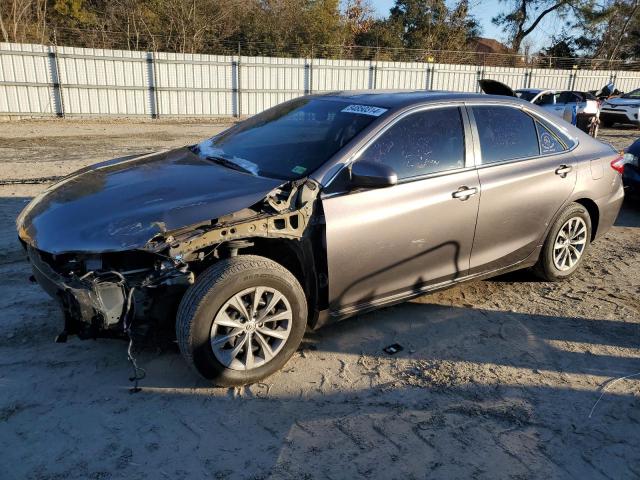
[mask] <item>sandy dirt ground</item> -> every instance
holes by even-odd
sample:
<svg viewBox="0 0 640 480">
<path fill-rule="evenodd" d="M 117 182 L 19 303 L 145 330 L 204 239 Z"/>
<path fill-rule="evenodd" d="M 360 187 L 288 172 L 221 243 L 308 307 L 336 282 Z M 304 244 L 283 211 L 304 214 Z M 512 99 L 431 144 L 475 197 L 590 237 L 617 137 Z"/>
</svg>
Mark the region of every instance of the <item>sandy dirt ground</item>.
<svg viewBox="0 0 640 480">
<path fill-rule="evenodd" d="M 349 320 L 306 336 L 303 345 L 282 371 L 263 382 L 243 389 L 214 389 L 186 367 L 176 348 L 145 349 L 139 359 L 147 374 L 141 393 L 130 394 L 125 342 L 117 340 L 81 341 L 73 337 L 65 344 L 52 343 L 63 319 L 53 301 L 27 279 L 31 271 L 15 240 L 14 219 L 28 200 L 46 185 L 0 185 L 0 478 L 5 479 L 317 479 L 419 479 L 640 478 L 640 376 L 613 381 L 640 371 L 640 202 L 627 201 L 614 228 L 592 248 L 581 271 L 569 282 L 556 284 L 537 281 L 526 272 L 468 284 Z M 0 180 L 59 176 L 95 161 L 192 143 L 221 129 L 219 125 L 200 123 L 111 123 L 58 121 L 0 124 Z M 603 138 L 622 148 L 640 134 L 637 130 L 603 130 Z M 392 357 L 383 352 L 385 345 L 400 343 L 405 349 Z"/>
</svg>

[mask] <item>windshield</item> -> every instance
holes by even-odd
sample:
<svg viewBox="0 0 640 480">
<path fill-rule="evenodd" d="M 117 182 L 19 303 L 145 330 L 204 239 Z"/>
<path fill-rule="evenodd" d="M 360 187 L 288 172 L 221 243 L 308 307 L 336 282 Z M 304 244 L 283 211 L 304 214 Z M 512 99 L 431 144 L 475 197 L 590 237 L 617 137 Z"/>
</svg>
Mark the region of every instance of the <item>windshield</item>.
<svg viewBox="0 0 640 480">
<path fill-rule="evenodd" d="M 640 99 L 640 89 L 637 89 L 622 95 L 622 98 L 629 98 L 636 99 Z"/>
<path fill-rule="evenodd" d="M 198 154 L 256 175 L 287 180 L 299 179 L 308 175 L 319 167 L 373 121 L 388 110 L 376 106 L 357 105 L 324 99 L 301 98 L 284 103 L 252 117 L 237 126 L 199 144 L 195 149 Z"/>
<path fill-rule="evenodd" d="M 522 91 L 516 91 L 516 94 L 519 98 L 529 102 L 540 92 Z"/>
</svg>

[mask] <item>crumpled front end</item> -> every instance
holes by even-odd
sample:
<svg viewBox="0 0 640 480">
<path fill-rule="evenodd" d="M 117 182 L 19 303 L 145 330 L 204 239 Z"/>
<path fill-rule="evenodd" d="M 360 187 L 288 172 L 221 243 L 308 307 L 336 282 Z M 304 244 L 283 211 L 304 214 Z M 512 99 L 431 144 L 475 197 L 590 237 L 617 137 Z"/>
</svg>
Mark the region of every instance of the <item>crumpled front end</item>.
<svg viewBox="0 0 640 480">
<path fill-rule="evenodd" d="M 319 185 L 308 179 L 287 182 L 248 174 L 207 161 L 186 148 L 160 154 L 105 164 L 68 177 L 32 201 L 19 216 L 17 223 L 18 234 L 33 267 L 33 277 L 63 307 L 65 326 L 61 340 L 68 334 L 77 334 L 83 338 L 129 334 L 146 338 L 154 334 L 173 335 L 175 315 L 184 292 L 202 271 L 221 259 L 236 255 L 241 250 L 256 254 L 277 256 L 285 252 L 284 243 L 274 246 L 275 240 L 294 245 L 286 258 L 275 258 L 288 266 L 293 257 L 311 256 L 312 247 L 308 235 Z"/>
<path fill-rule="evenodd" d="M 187 265 L 169 261 L 144 252 L 130 252 L 126 254 L 80 255 L 52 255 L 27 246 L 26 251 L 32 267 L 34 280 L 51 296 L 59 302 L 64 314 L 65 326 L 59 340 L 63 342 L 67 334 L 76 334 L 83 338 L 94 338 L 98 336 L 117 336 L 125 332 L 130 333 L 132 324 L 149 329 L 151 319 L 161 320 L 167 312 L 173 310 L 185 290 L 194 280 L 194 274 L 189 270 Z M 147 334 L 138 330 L 141 335 Z"/>
</svg>

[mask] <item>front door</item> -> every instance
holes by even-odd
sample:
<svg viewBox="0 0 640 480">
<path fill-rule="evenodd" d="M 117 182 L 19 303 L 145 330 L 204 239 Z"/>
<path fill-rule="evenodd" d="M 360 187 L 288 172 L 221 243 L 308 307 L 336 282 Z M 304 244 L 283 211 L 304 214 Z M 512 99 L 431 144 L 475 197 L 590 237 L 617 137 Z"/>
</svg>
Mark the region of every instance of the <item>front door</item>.
<svg viewBox="0 0 640 480">
<path fill-rule="evenodd" d="M 462 111 L 457 107 L 425 109 L 400 118 L 360 152 L 356 161 L 381 162 L 391 166 L 398 175 L 399 183 L 393 187 L 341 192 L 322 199 L 326 224 L 330 305 L 331 313 L 346 313 L 419 292 L 431 285 L 449 281 L 467 274 L 480 196 L 477 172 L 466 157 L 466 151 L 471 150 Z"/>
</svg>

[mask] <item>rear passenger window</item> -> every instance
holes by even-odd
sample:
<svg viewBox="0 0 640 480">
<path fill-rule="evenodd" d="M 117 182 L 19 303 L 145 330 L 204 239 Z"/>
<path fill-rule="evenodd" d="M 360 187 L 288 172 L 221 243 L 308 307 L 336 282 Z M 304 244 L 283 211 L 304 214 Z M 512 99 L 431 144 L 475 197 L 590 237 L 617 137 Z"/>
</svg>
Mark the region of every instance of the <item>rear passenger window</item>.
<svg viewBox="0 0 640 480">
<path fill-rule="evenodd" d="M 504 106 L 473 106 L 473 111 L 479 135 L 483 164 L 498 162 L 515 159 L 535 156 L 539 155 L 538 135 L 534 121 L 529 115 L 516 108 Z"/>
<path fill-rule="evenodd" d="M 536 122 L 536 127 L 538 131 L 538 138 L 540 147 L 540 151 L 542 155 L 564 152 L 566 149 L 565 145 L 547 128 L 538 122 Z"/>
<path fill-rule="evenodd" d="M 439 109 L 430 109 L 412 114 L 400 120 L 392 126 L 378 138 L 363 152 L 358 161 L 366 161 L 383 163 L 393 168 L 397 174 L 399 179 L 409 178 L 464 167 L 464 134 L 463 125 L 459 108 L 455 107 L 448 107 Z"/>
</svg>

